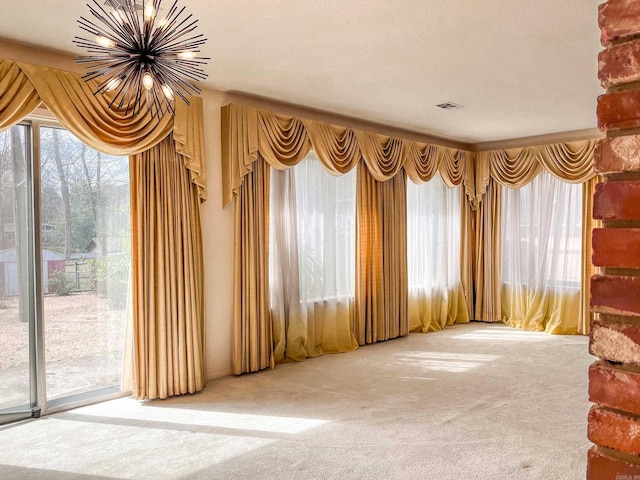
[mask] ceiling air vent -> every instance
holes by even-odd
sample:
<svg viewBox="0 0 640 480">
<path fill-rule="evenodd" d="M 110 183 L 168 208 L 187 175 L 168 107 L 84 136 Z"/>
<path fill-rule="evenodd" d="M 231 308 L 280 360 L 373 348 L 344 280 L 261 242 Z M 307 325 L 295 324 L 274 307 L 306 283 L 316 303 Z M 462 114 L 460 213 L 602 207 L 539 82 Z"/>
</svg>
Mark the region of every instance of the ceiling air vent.
<svg viewBox="0 0 640 480">
<path fill-rule="evenodd" d="M 436 105 L 439 108 L 446 110 L 458 110 L 463 108 L 462 106 L 449 101 Z"/>
</svg>

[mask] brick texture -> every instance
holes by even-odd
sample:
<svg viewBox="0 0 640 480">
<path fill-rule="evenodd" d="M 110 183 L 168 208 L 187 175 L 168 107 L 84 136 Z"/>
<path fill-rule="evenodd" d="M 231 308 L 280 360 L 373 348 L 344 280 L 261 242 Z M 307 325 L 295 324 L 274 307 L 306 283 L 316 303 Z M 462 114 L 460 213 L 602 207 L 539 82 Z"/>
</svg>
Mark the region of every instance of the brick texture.
<svg viewBox="0 0 640 480">
<path fill-rule="evenodd" d="M 632 90 L 628 91 L 608 93 L 600 96 L 598 99 L 597 113 L 598 117 L 598 127 L 602 130 L 614 130 L 637 127 L 640 126 L 640 90 Z"/>
<path fill-rule="evenodd" d="M 610 457 L 599 451 L 596 447 L 592 447 L 588 452 L 587 475 L 587 480 L 636 480 L 640 479 L 640 465 L 632 462 Z M 640 458 L 637 460 L 640 462 Z"/>
<path fill-rule="evenodd" d="M 640 181 L 622 181 L 620 182 L 608 182 L 597 185 L 594 199 L 593 216 L 595 219 L 608 220 L 640 220 Z"/>
<path fill-rule="evenodd" d="M 616 323 L 597 320 L 592 323 L 590 338 L 589 349 L 591 354 L 600 358 L 611 362 L 624 363 L 634 366 L 640 366 L 640 326 L 630 323 Z"/>
<path fill-rule="evenodd" d="M 598 361 L 591 365 L 589 372 L 589 400 L 604 406 L 640 415 L 640 371 L 631 371 L 625 370 L 618 366 L 602 361 Z"/>
<path fill-rule="evenodd" d="M 612 411 L 598 406 L 593 406 L 589 413 L 588 438 L 594 443 L 609 448 L 633 455 L 640 455 L 640 419 L 636 417 Z"/>
<path fill-rule="evenodd" d="M 599 56 L 599 78 L 603 87 L 607 89 L 621 84 L 633 82 L 640 80 L 640 40 L 638 40 L 613 46 L 601 52 Z"/>
<path fill-rule="evenodd" d="M 627 315 L 640 315 L 640 278 L 597 275 L 591 278 L 591 306 L 594 311 L 604 313 Z"/>
<path fill-rule="evenodd" d="M 603 45 L 616 41 L 637 35 L 640 31 L 640 0 L 611 0 L 599 6 L 598 22 L 601 30 L 601 41 Z"/>
<path fill-rule="evenodd" d="M 600 173 L 612 173 L 634 171 L 640 170 L 640 135 L 629 135 L 625 136 L 607 138 L 596 148 L 596 170 Z"/>
<path fill-rule="evenodd" d="M 620 268 L 640 268 L 640 229 L 606 228 L 608 229 L 595 229 L 593 232 L 593 264 L 597 266 Z"/>
</svg>

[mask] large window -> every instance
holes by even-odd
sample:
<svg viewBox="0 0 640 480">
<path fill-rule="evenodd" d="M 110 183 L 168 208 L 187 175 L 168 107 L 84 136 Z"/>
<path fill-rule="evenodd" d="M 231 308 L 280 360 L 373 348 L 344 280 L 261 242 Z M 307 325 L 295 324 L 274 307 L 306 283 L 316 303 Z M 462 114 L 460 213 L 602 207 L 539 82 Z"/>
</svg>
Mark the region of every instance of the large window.
<svg viewBox="0 0 640 480">
<path fill-rule="evenodd" d="M 118 391 L 121 377 L 130 261 L 129 181 L 128 158 L 105 155 L 90 148 L 56 124 L 33 121 L 0 133 L 0 282 L 0 322 L 4 344 L 0 356 L 0 377 L 4 386 L 0 409 L 12 410 L 46 406 L 53 407 L 83 399 L 93 391 Z"/>
<path fill-rule="evenodd" d="M 572 333 L 577 327 L 580 314 L 580 296 L 582 253 L 582 186 L 563 182 L 544 170 L 530 184 L 518 189 L 502 188 L 501 270 L 502 284 L 502 319 L 506 324 L 531 330 L 542 330 L 552 333 Z"/>
<path fill-rule="evenodd" d="M 565 183 L 544 170 L 530 184 L 518 189 L 502 188 L 502 282 L 510 284 L 522 284 L 534 287 L 557 288 L 578 290 L 580 286 L 582 250 L 582 185 Z"/>
<path fill-rule="evenodd" d="M 462 296 L 460 268 L 461 236 L 461 186 L 448 188 L 437 174 L 431 181 L 419 185 L 409 181 L 407 187 L 407 249 L 409 296 L 409 318 L 411 330 L 438 330 L 456 320 L 467 320 L 469 316 L 461 311 L 466 309 Z"/>
<path fill-rule="evenodd" d="M 295 168 L 284 171 L 271 170 L 270 224 L 270 281 L 271 305 L 276 332 L 276 357 L 286 357 L 296 360 L 329 352 L 342 351 L 356 347 L 351 330 L 355 289 L 356 170 L 338 177 L 330 176 L 313 151 Z"/>
<path fill-rule="evenodd" d="M 355 169 L 345 175 L 338 177 L 330 176 L 320 162 L 313 154 L 292 170 L 295 180 L 297 233 L 300 276 L 301 300 L 307 302 L 322 298 L 339 298 L 354 297 L 355 280 L 355 241 L 356 173 Z"/>
</svg>

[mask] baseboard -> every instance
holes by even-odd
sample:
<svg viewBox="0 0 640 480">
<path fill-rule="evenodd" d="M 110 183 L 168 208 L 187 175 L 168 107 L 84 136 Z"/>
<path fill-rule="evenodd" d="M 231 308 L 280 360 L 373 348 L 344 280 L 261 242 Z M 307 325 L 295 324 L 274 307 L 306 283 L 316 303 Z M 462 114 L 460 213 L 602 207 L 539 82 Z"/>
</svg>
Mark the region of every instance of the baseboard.
<svg viewBox="0 0 640 480">
<path fill-rule="evenodd" d="M 212 380 L 217 379 L 223 377 L 232 375 L 232 371 L 230 367 L 228 369 L 213 371 L 215 372 L 209 372 L 205 375 L 207 380 Z"/>
</svg>

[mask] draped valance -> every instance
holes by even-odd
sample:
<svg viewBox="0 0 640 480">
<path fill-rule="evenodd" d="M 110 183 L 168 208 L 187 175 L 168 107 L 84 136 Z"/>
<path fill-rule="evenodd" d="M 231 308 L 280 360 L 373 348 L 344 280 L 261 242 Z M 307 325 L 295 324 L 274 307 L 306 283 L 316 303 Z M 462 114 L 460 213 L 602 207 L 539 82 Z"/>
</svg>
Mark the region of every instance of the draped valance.
<svg viewBox="0 0 640 480">
<path fill-rule="evenodd" d="M 356 166 L 361 158 L 374 179 L 380 182 L 388 181 L 401 170 L 405 171 L 410 179 L 417 183 L 428 182 L 438 171 L 449 188 L 463 183 L 470 202 L 475 196 L 472 156 L 470 152 L 383 135 L 275 113 L 235 104 L 231 104 L 222 108 L 223 189 L 223 205 L 227 205 L 239 192 L 244 176 L 252 171 L 252 164 L 258 159 L 258 153 L 275 169 L 288 169 L 300 162 L 313 147 L 326 169 L 333 175 L 342 175 Z"/>
<path fill-rule="evenodd" d="M 148 109 L 144 108 L 135 116 L 108 106 L 112 98 L 109 94 L 94 95 L 97 84 L 93 82 L 85 82 L 79 74 L 0 58 L 0 131 L 9 127 L 35 111 L 41 103 L 45 104 L 61 124 L 89 146 L 107 154 L 125 156 L 141 153 L 158 144 L 173 131 L 177 152 L 183 155 L 193 183 L 197 186 L 201 201 L 206 199 L 206 181 L 202 118 L 202 100 L 196 97 L 190 98 L 191 107 L 176 101 L 176 114 L 154 119 Z"/>
<path fill-rule="evenodd" d="M 498 184 L 513 188 L 518 188 L 530 183 L 543 168 L 556 177 L 566 182 L 573 183 L 585 183 L 596 175 L 594 164 L 594 153 L 599 140 L 594 138 L 588 140 L 512 149 L 481 152 L 475 153 L 475 195 L 474 204 L 476 208 L 486 191 L 489 184 L 489 179 L 493 178 Z"/>
</svg>

